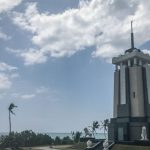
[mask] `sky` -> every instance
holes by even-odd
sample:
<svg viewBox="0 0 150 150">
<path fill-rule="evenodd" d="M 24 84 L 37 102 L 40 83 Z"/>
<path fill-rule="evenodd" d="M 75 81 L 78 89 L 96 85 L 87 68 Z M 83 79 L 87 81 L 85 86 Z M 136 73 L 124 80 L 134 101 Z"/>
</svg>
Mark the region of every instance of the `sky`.
<svg viewBox="0 0 150 150">
<path fill-rule="evenodd" d="M 16 115 L 12 115 L 12 129 L 19 132 L 23 130 L 31 129 L 36 132 L 68 132 L 80 130 L 81 131 L 86 127 L 91 125 L 93 121 L 102 121 L 107 118 L 111 118 L 113 111 L 113 79 L 114 67 L 111 63 L 111 58 L 121 54 L 130 47 L 130 22 L 133 20 L 136 47 L 142 49 L 145 53 L 149 53 L 150 45 L 150 19 L 149 12 L 150 2 L 146 0 L 121 0 L 56 0 L 0 0 L 0 123 L 0 132 L 8 132 L 9 128 L 8 123 L 8 107 L 11 102 L 15 103 L 18 107 L 14 111 Z"/>
</svg>

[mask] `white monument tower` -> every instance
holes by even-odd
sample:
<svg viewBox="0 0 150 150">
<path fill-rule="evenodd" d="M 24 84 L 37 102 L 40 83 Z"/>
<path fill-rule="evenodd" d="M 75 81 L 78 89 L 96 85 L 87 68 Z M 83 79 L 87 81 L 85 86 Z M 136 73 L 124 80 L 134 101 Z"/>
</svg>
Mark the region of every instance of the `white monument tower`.
<svg viewBox="0 0 150 150">
<path fill-rule="evenodd" d="M 116 67 L 114 74 L 114 100 L 113 117 L 109 126 L 109 128 L 108 137 L 109 141 L 131 141 L 141 139 L 141 130 L 143 126 L 145 126 L 147 131 L 147 135 L 149 139 L 150 121 L 150 55 L 146 54 L 145 54 L 140 50 L 134 47 L 134 36 L 132 26 L 132 21 L 131 23 L 131 48 L 125 51 L 126 52 L 122 55 L 117 57 L 112 58 L 112 62 Z"/>
</svg>

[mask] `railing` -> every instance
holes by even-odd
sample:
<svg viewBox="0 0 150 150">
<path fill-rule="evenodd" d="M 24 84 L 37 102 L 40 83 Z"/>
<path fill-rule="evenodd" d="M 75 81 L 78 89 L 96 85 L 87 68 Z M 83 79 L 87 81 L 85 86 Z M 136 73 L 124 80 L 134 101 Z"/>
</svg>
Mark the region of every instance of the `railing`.
<svg viewBox="0 0 150 150">
<path fill-rule="evenodd" d="M 111 150 L 115 143 L 111 143 L 107 148 L 109 150 Z"/>
<path fill-rule="evenodd" d="M 90 147 L 88 147 L 84 150 L 103 150 L 104 148 L 103 147 L 103 141 L 99 142 L 94 145 Z M 111 143 L 106 149 L 105 147 L 106 150 L 110 150 L 114 145 L 116 143 Z"/>
</svg>

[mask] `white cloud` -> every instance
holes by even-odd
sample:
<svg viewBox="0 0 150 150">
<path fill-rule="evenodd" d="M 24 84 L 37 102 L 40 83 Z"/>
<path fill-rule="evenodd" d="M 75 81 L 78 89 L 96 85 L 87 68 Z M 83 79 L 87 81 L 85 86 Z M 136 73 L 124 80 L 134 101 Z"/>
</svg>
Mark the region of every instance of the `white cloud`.
<svg viewBox="0 0 150 150">
<path fill-rule="evenodd" d="M 58 92 L 55 91 L 50 89 L 47 87 L 42 86 L 40 87 L 39 87 L 33 90 L 31 95 L 31 93 L 22 94 L 18 94 L 18 97 L 22 99 L 32 99 L 36 97 L 38 97 L 38 99 L 43 99 L 41 100 L 47 99 L 51 99 L 49 98 L 57 99 L 55 97 L 59 96 Z"/>
<path fill-rule="evenodd" d="M 4 90 L 7 89 L 11 87 L 12 83 L 9 79 L 9 76 L 3 73 L 0 73 L 0 90 Z"/>
<path fill-rule="evenodd" d="M 24 58 L 26 64 L 28 65 L 36 63 L 42 63 L 46 61 L 48 57 L 57 57 L 70 56 L 79 51 L 87 48 L 85 47 L 95 46 L 96 48 L 92 55 L 95 57 L 99 57 L 109 59 L 118 54 L 122 53 L 123 49 L 129 48 L 130 38 L 130 22 L 133 18 L 135 21 L 134 25 L 135 27 L 136 40 L 137 46 L 141 44 L 145 41 L 149 40 L 150 27 L 150 19 L 149 12 L 150 2 L 146 0 L 130 0 L 126 1 L 114 0 L 80 0 L 79 7 L 76 9 L 70 9 L 60 14 L 56 14 L 40 13 L 37 8 L 36 3 L 29 3 L 24 13 L 14 13 L 13 21 L 17 25 L 23 29 L 29 31 L 33 35 L 31 40 L 37 49 L 30 49 L 20 54 L 20 56 Z"/>
<path fill-rule="evenodd" d="M 12 48 L 6 47 L 6 51 L 10 53 L 15 53 L 13 54 L 19 55 L 21 52 L 22 51 L 18 49 L 14 49 Z"/>
<path fill-rule="evenodd" d="M 11 66 L 3 62 L 0 62 L 0 71 L 8 71 L 17 70 L 19 68 L 12 66 Z"/>
<path fill-rule="evenodd" d="M 0 62 L 0 90 L 4 90 L 8 89 L 12 86 L 12 82 L 14 78 L 18 77 L 19 75 L 20 74 L 16 73 L 16 70 L 19 68 L 12 66 L 11 66 L 3 62 Z"/>
<path fill-rule="evenodd" d="M 97 46 L 97 50 L 92 53 L 92 56 L 95 57 L 100 56 L 104 58 L 106 58 L 107 63 L 108 62 L 112 62 L 111 61 L 112 56 L 116 56 L 118 53 L 115 48 L 116 47 L 111 46 L 113 45 L 105 44 L 107 45 Z M 111 49 L 111 54 L 110 52 Z"/>
<path fill-rule="evenodd" d="M 142 51 L 146 54 L 150 55 L 150 50 L 145 49 Z"/>
<path fill-rule="evenodd" d="M 25 94 L 20 97 L 23 99 L 32 99 L 37 95 L 33 94 Z"/>
<path fill-rule="evenodd" d="M 32 87 L 30 90 L 25 88 L 24 89 L 20 88 L 16 89 L 13 88 L 9 89 L 12 85 L 12 83 L 9 79 L 9 77 L 8 77 L 5 82 L 5 84 L 0 84 L 0 100 L 7 99 L 14 99 L 18 101 L 23 100 L 37 100 L 53 102 L 57 102 L 61 100 L 62 99 L 62 95 L 61 92 L 55 90 L 48 87 L 43 86 L 36 88 L 38 87 Z M 8 81 L 9 84 L 8 85 L 7 83 L 8 87 L 2 85 L 6 85 L 6 81 Z M 1 80 L 1 73 L 0 76 L 0 83 L 2 83 Z M 3 78 L 2 78 L 3 80 L 5 79 Z M 6 76 L 5 74 L 4 77 Z"/>
<path fill-rule="evenodd" d="M 42 63 L 46 62 L 47 58 L 40 50 L 31 49 L 27 52 L 24 52 L 19 55 L 25 59 L 25 63 L 26 65 L 33 64 L 36 62 L 37 63 Z"/>
<path fill-rule="evenodd" d="M 0 0 L 0 14 L 4 12 L 10 11 L 11 10 L 15 7 L 20 4 L 22 0 Z M 6 40 L 10 40 L 11 38 L 12 37 L 3 32 L 1 28 L 0 29 L 0 39 Z M 1 17 L 0 20 L 1 22 Z"/>
<path fill-rule="evenodd" d="M 19 73 L 13 73 L 9 76 L 13 79 L 14 78 L 16 78 L 20 77 Z"/>
<path fill-rule="evenodd" d="M 45 97 L 50 94 L 50 92 L 49 88 L 42 86 L 38 88 L 37 88 L 32 91 L 32 95 L 31 93 L 29 94 L 30 93 L 22 94 L 24 93 L 16 95 L 19 97 L 17 98 L 26 99 L 32 99 L 36 97 L 38 97 L 38 98 L 42 96 L 43 99 L 43 95 L 44 93 L 44 97 Z"/>
<path fill-rule="evenodd" d="M 50 90 L 46 87 L 43 86 L 38 88 L 37 87 L 36 92 L 37 94 L 41 94 L 50 92 Z"/>
<path fill-rule="evenodd" d="M 16 6 L 20 4 L 22 0 L 0 0 L 0 13 L 8 11 L 12 9 Z"/>
<path fill-rule="evenodd" d="M 20 99 L 27 100 L 28 99 L 32 99 L 38 96 L 38 99 L 42 94 L 46 94 L 44 96 L 45 98 L 47 93 L 48 95 L 49 93 L 48 94 L 49 89 L 43 86 L 41 87 L 40 87 L 32 91 L 32 95 L 31 93 L 25 93 L 27 94 L 23 93 L 22 94 L 20 93 L 21 94 L 18 93 L 14 95 Z"/>
<path fill-rule="evenodd" d="M 1 31 L 1 28 L 0 31 L 0 39 L 7 40 L 11 39 L 11 37 Z"/>
</svg>

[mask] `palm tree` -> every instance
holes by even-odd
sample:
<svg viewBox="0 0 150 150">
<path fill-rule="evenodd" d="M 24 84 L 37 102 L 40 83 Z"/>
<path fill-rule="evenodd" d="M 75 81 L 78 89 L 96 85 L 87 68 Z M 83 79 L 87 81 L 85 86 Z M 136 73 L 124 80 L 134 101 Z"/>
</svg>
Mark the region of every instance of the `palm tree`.
<svg viewBox="0 0 150 150">
<path fill-rule="evenodd" d="M 8 108 L 9 114 L 9 136 L 11 133 L 11 114 L 15 115 L 15 113 L 13 111 L 14 108 L 17 107 L 14 103 L 11 103 Z"/>
<path fill-rule="evenodd" d="M 93 122 L 92 126 L 88 126 L 92 129 L 91 133 L 92 132 L 94 138 L 95 138 L 96 130 L 97 129 L 98 129 L 100 125 L 99 125 L 98 121 L 93 121 Z"/>
<path fill-rule="evenodd" d="M 104 121 L 101 121 L 100 127 L 101 125 L 100 131 L 103 127 L 104 130 L 104 134 L 106 139 L 106 133 L 108 129 L 109 121 L 109 119 L 105 119 Z"/>
<path fill-rule="evenodd" d="M 72 140 L 74 140 L 75 133 L 76 132 L 72 131 L 71 130 Z"/>
<path fill-rule="evenodd" d="M 90 138 L 92 135 L 87 127 L 83 129 L 85 130 L 84 131 L 85 137 L 89 136 Z"/>
</svg>

